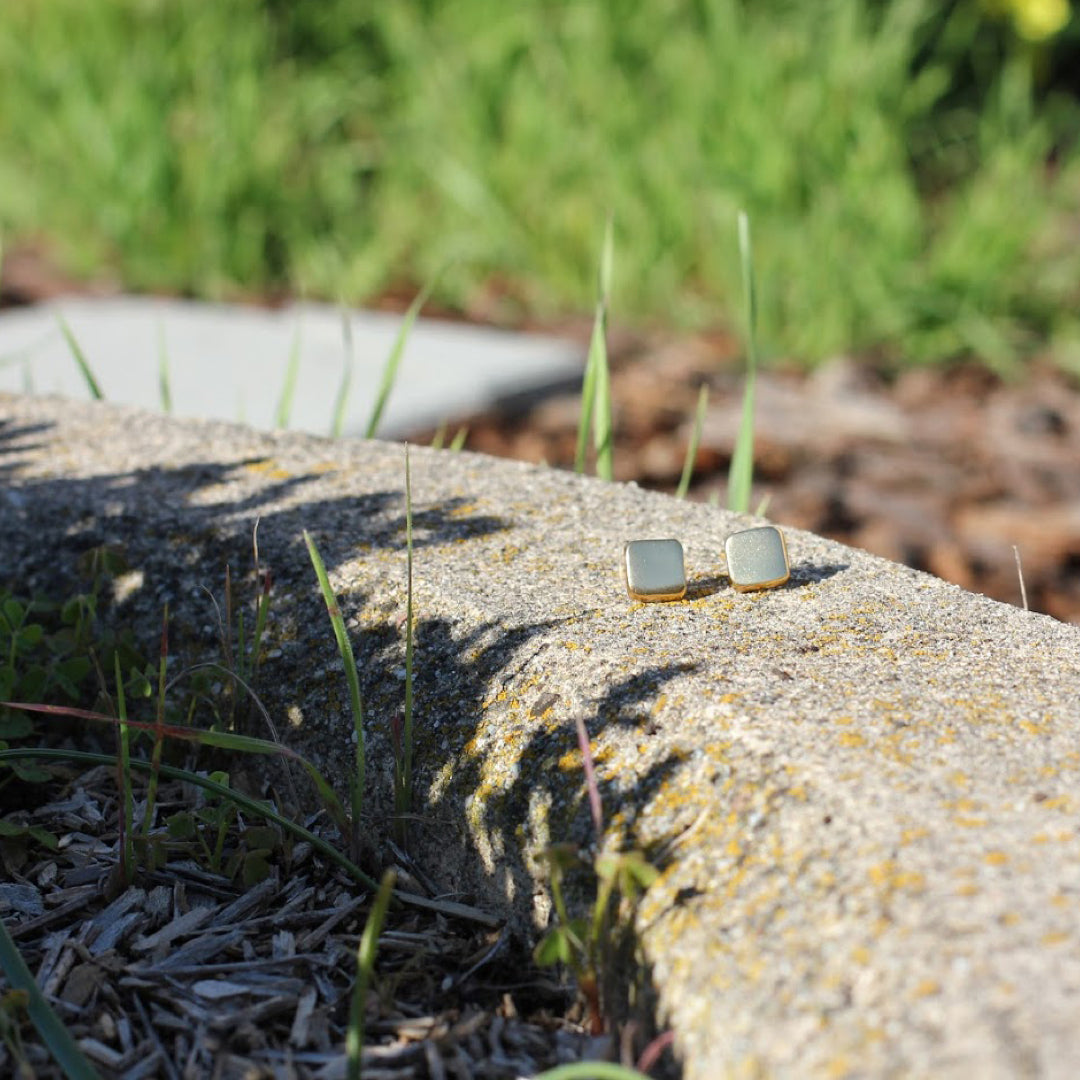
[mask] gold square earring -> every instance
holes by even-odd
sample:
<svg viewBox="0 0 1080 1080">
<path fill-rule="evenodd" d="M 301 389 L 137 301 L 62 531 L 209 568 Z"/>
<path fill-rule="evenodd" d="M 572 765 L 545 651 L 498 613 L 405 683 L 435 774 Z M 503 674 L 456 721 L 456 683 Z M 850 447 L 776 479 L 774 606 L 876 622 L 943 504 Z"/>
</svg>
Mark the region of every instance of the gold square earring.
<svg viewBox="0 0 1080 1080">
<path fill-rule="evenodd" d="M 733 586 L 737 591 L 744 592 L 771 588 L 785 584 L 790 578 L 790 565 L 784 537 L 781 531 L 773 526 L 763 526 L 734 533 L 727 538 L 725 546 L 729 577 Z"/>
<path fill-rule="evenodd" d="M 686 581 L 682 543 L 675 539 L 630 540 L 624 547 L 623 571 L 627 592 L 632 599 L 644 602 L 658 602 L 682 599 L 686 591 Z"/>
</svg>

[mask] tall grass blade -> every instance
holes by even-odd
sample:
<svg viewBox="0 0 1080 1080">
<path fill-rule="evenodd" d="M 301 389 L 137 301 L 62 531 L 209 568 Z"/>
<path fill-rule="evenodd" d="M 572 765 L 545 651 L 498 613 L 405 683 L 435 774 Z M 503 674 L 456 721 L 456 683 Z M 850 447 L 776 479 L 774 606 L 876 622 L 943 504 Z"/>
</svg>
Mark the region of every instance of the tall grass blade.
<svg viewBox="0 0 1080 1080">
<path fill-rule="evenodd" d="M 43 1042 L 68 1080 L 101 1080 L 100 1075 L 83 1054 L 72 1036 L 49 1004 L 1 920 L 0 921 L 0 966 L 11 989 L 26 995 L 27 1012 Z"/>
<path fill-rule="evenodd" d="M 728 509 L 740 513 L 747 513 L 749 509 L 753 476 L 754 441 L 755 387 L 758 362 L 756 339 L 757 309 L 749 218 L 745 212 L 740 212 L 738 219 L 738 234 L 745 304 L 747 335 L 747 373 L 744 391 L 741 422 L 729 470 L 728 497 Z"/>
<path fill-rule="evenodd" d="M 332 438 L 340 438 L 343 433 L 354 368 L 354 343 L 350 313 L 343 308 L 342 313 L 342 325 L 344 352 L 342 376 L 336 397 L 330 433 Z"/>
<path fill-rule="evenodd" d="M 323 562 L 315 543 L 308 531 L 304 530 L 303 535 L 330 619 L 344 668 L 349 690 L 356 744 L 355 769 L 351 785 L 352 828 L 355 836 L 358 831 L 366 778 L 366 763 L 363 724 L 363 710 L 355 659 L 340 610 Z"/>
<path fill-rule="evenodd" d="M 708 402 L 708 385 L 701 385 L 696 410 L 695 418 L 688 446 L 680 481 L 675 494 L 676 498 L 684 499 L 688 492 L 699 446 Z"/>
<path fill-rule="evenodd" d="M 158 368 L 159 398 L 162 412 L 171 415 L 173 411 L 173 402 L 171 389 L 170 366 L 170 360 L 163 321 L 158 320 Z"/>
<path fill-rule="evenodd" d="M 223 622 L 212 594 L 209 595 L 219 616 L 219 635 L 226 666 L 231 670 L 238 670 L 232 646 L 233 596 L 231 573 L 231 566 L 226 562 L 225 569 L 225 583 L 224 596 L 225 612 Z M 242 654 L 243 651 L 243 641 L 238 644 Z"/>
<path fill-rule="evenodd" d="M 374 969 L 379 937 L 381 933 L 396 878 L 394 870 L 387 870 L 384 874 L 363 931 L 357 952 L 357 978 L 351 1002 L 349 1024 L 346 1037 L 347 1073 L 349 1080 L 361 1080 L 362 1072 L 361 1062 L 365 1023 L 366 999 Z"/>
<path fill-rule="evenodd" d="M 406 635 L 404 721 L 400 769 L 395 800 L 400 834 L 405 840 L 406 816 L 411 809 L 412 801 L 413 761 L 413 687 L 414 655 L 413 552 L 411 474 L 409 448 L 406 443 L 405 452 L 406 536 L 407 558 Z"/>
<path fill-rule="evenodd" d="M 298 378 L 301 350 L 301 327 L 298 321 L 293 336 L 284 379 L 275 414 L 275 426 L 279 429 L 284 429 L 288 427 L 290 422 Z"/>
<path fill-rule="evenodd" d="M 433 436 L 430 446 L 431 449 L 440 450 L 444 447 L 446 439 L 448 425 L 446 420 L 442 420 L 438 426 Z"/>
<path fill-rule="evenodd" d="M 584 474 L 586 469 L 589 436 L 591 428 L 596 390 L 596 378 L 594 352 L 591 341 L 583 376 L 580 413 L 577 434 L 574 469 L 577 474 Z M 597 330 L 594 324 L 593 336 Z"/>
<path fill-rule="evenodd" d="M 594 333 L 594 337 L 591 349 L 595 348 L 597 357 L 596 366 L 596 389 L 593 401 L 594 409 L 593 423 L 594 447 L 596 454 L 596 476 L 609 481 L 613 480 L 613 429 L 610 378 L 607 355 L 605 326 L 601 324 Z"/>
<path fill-rule="evenodd" d="M 104 395 L 99 384 L 83 351 L 63 315 L 58 313 L 57 317 L 60 329 L 71 351 L 92 398 L 98 401 L 104 400 Z"/>
<path fill-rule="evenodd" d="M 120 752 L 120 786 L 122 797 L 121 833 L 122 869 L 123 877 L 126 884 L 131 884 L 134 877 L 135 865 L 133 835 L 134 820 L 133 791 L 131 782 L 130 731 L 127 721 L 126 701 L 118 651 L 114 655 L 114 676 L 117 693 L 117 705 Z"/>
<path fill-rule="evenodd" d="M 610 378 L 606 342 L 608 310 L 613 269 L 613 220 L 609 214 L 606 224 L 598 275 L 598 298 L 583 380 L 581 410 L 579 420 L 575 458 L 575 472 L 585 472 L 589 430 L 591 426 L 596 456 L 596 474 L 610 481 L 613 477 L 613 444 Z"/>
<path fill-rule="evenodd" d="M 180 780 L 201 788 L 222 799 L 229 801 L 239 809 L 272 822 L 298 839 L 308 842 L 324 857 L 333 862 L 358 882 L 368 888 L 377 889 L 377 882 L 325 840 L 280 813 L 270 804 L 258 801 L 200 774 L 162 763 L 157 770 L 164 778 Z M 15 760 L 72 761 L 90 765 L 117 766 L 116 756 L 94 752 L 34 747 L 0 749 L 0 761 Z M 130 763 L 132 769 L 150 774 L 154 769 L 151 762 L 133 758 Z M 411 902 L 406 894 L 402 894 L 406 902 Z"/>
<path fill-rule="evenodd" d="M 203 746 L 250 754 L 279 756 L 300 766 L 310 778 L 329 815 L 345 836 L 348 832 L 348 821 L 339 798 L 325 778 L 313 764 L 297 752 L 277 742 L 232 732 L 211 730 L 127 719 L 124 726 L 130 731 L 140 731 L 173 739 L 185 740 Z M 111 724 L 117 724 L 116 718 L 90 711 L 64 706 L 17 702 L 0 702 L 0 706 L 29 712 Z M 224 671 L 217 665 L 205 665 Z"/>
<path fill-rule="evenodd" d="M 465 444 L 469 433 L 469 425 L 463 425 L 456 433 L 449 446 L 449 450 L 454 453 L 461 451 Z"/>
<path fill-rule="evenodd" d="M 150 778 L 147 789 L 147 797 L 145 813 L 142 824 L 143 835 L 148 837 L 154 815 L 158 782 L 158 771 L 160 767 L 163 747 L 165 726 L 164 719 L 168 647 L 168 603 L 164 606 L 159 664 L 159 679 L 154 728 L 154 744 L 152 749 Z"/>
<path fill-rule="evenodd" d="M 374 438 L 396 380 L 409 335 L 438 278 L 437 274 L 416 296 L 407 310 L 393 344 L 385 362 L 375 401 L 365 431 L 365 438 Z"/>
</svg>

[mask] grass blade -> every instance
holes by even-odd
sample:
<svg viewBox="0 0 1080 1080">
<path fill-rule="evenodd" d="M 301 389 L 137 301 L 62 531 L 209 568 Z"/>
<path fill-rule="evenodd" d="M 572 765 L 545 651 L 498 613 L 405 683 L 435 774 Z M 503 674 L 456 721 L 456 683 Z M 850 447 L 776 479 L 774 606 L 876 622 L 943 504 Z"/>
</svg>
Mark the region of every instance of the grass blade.
<svg viewBox="0 0 1080 1080">
<path fill-rule="evenodd" d="M 451 442 L 448 449 L 452 452 L 459 452 L 464 446 L 469 433 L 469 425 L 463 425 L 456 433 Z"/>
<path fill-rule="evenodd" d="M 47 1001 L 1 920 L 0 921 L 0 966 L 10 987 L 25 994 L 28 1014 L 42 1040 L 68 1080 L 101 1080 L 100 1075 L 83 1054 L 72 1036 Z"/>
<path fill-rule="evenodd" d="M 362 1071 L 361 1064 L 364 1031 L 365 1009 L 368 989 L 374 969 L 378 943 L 396 879 L 394 870 L 387 870 L 384 874 L 363 931 L 357 952 L 357 978 L 351 1002 L 349 1024 L 346 1037 L 347 1073 L 349 1080 L 361 1080 Z"/>
<path fill-rule="evenodd" d="M 120 786 L 122 794 L 122 814 L 120 822 L 122 861 L 122 872 L 125 883 L 130 885 L 134 878 L 135 866 L 133 835 L 134 820 L 133 793 L 131 782 L 130 758 L 130 729 L 127 723 L 126 701 L 120 665 L 119 652 L 114 652 L 114 675 L 117 692 L 117 703 L 120 756 Z"/>
<path fill-rule="evenodd" d="M 354 343 L 350 316 L 347 310 L 342 309 L 342 326 L 344 350 L 344 363 L 342 377 L 336 397 L 330 433 L 332 438 L 340 438 L 343 432 L 354 367 Z"/>
<path fill-rule="evenodd" d="M 618 1064 L 603 1062 L 578 1062 L 559 1066 L 536 1075 L 533 1080 L 650 1080 L 646 1075 L 636 1070 Z"/>
<path fill-rule="evenodd" d="M 579 474 L 584 474 L 586 467 L 587 450 L 596 393 L 596 379 L 593 347 L 590 342 L 583 377 L 581 403 L 577 436 L 574 470 Z M 594 325 L 594 337 L 596 332 Z"/>
<path fill-rule="evenodd" d="M 365 438 L 374 438 L 390 395 L 394 386 L 409 335 L 438 278 L 437 274 L 416 296 L 407 310 L 384 366 L 374 405 L 365 430 Z"/>
<path fill-rule="evenodd" d="M 358 830 L 366 777 L 366 764 L 363 725 L 363 709 L 354 655 L 345 627 L 343 618 L 327 574 L 324 563 L 310 534 L 305 529 L 303 535 L 309 554 L 331 622 L 344 668 L 349 689 L 356 741 L 355 769 L 351 793 L 352 826 L 354 833 Z"/>
<path fill-rule="evenodd" d="M 596 359 L 595 366 L 596 388 L 593 403 L 594 408 L 593 421 L 594 447 L 596 454 L 596 476 L 609 481 L 613 480 L 613 429 L 610 379 L 606 343 L 606 316 L 598 319 L 590 349 L 595 351 Z"/>
<path fill-rule="evenodd" d="M 708 385 L 702 385 L 699 391 L 696 413 L 682 473 L 675 497 L 680 499 L 685 498 L 689 488 L 699 445 L 708 403 Z"/>
<path fill-rule="evenodd" d="M 292 340 L 284 379 L 275 415 L 275 426 L 280 429 L 288 428 L 290 422 L 299 370 L 301 343 L 301 327 L 298 321 Z"/>
<path fill-rule="evenodd" d="M 401 838 L 405 840 L 406 818 L 412 803 L 413 737 L 413 679 L 414 657 L 413 609 L 413 550 L 411 476 L 409 446 L 405 445 L 405 482 L 407 573 L 406 639 L 404 722 L 401 759 L 399 763 L 395 795 L 395 806 Z"/>
<path fill-rule="evenodd" d="M 57 317 L 60 329 L 73 355 L 93 400 L 99 401 L 104 400 L 104 395 L 98 382 L 82 349 L 63 315 L 58 313 Z"/>
<path fill-rule="evenodd" d="M 746 310 L 747 338 L 747 376 L 744 390 L 742 415 L 736 443 L 729 470 L 728 497 L 728 509 L 740 513 L 748 513 L 753 479 L 755 387 L 758 360 L 756 344 L 756 297 L 753 268 L 749 217 L 741 211 L 738 218 L 739 245 Z"/>
<path fill-rule="evenodd" d="M 148 786 L 145 814 L 142 824 L 143 835 L 148 837 L 154 814 L 159 770 L 164 741 L 164 719 L 168 646 L 168 604 L 166 603 L 163 614 L 162 632 L 159 662 L 159 679 L 154 728 L 154 742 L 151 761 L 152 769 Z"/>
<path fill-rule="evenodd" d="M 280 813 L 273 806 L 258 801 L 200 774 L 162 763 L 157 771 L 166 778 L 184 781 L 232 802 L 237 808 L 270 821 L 299 839 L 308 842 L 326 858 L 333 862 L 361 884 L 372 889 L 377 888 L 377 882 L 325 840 Z M 100 753 L 62 749 L 21 747 L 17 748 L 0 749 L 0 760 L 64 760 L 96 765 L 116 766 L 116 757 Z M 130 768 L 150 774 L 153 770 L 152 763 L 139 759 L 131 759 Z"/>
<path fill-rule="evenodd" d="M 170 361 L 163 322 L 158 320 L 158 362 L 159 396 L 162 412 L 171 415 L 173 411 L 173 402 L 171 390 Z"/>
<path fill-rule="evenodd" d="M 606 342 L 608 309 L 613 268 L 613 223 L 610 215 L 606 224 L 598 276 L 598 296 L 591 339 L 583 378 L 582 399 L 575 457 L 575 471 L 582 474 L 585 470 L 589 428 L 593 431 L 597 475 L 609 480 L 613 479 L 613 447 L 610 378 Z"/>
<path fill-rule="evenodd" d="M 184 740 L 203 746 L 249 754 L 278 756 L 296 763 L 304 770 L 312 781 L 328 813 L 345 836 L 348 832 L 348 824 L 344 809 L 336 793 L 316 767 L 296 751 L 273 741 L 227 731 L 215 731 L 197 728 L 126 719 L 122 725 L 129 731 L 141 731 L 169 738 Z M 62 706 L 16 702 L 0 702 L 3 707 L 34 713 L 65 716 L 71 718 L 113 724 L 119 724 L 117 719 L 101 713 Z M 217 665 L 206 665 L 211 666 L 228 673 Z"/>
</svg>

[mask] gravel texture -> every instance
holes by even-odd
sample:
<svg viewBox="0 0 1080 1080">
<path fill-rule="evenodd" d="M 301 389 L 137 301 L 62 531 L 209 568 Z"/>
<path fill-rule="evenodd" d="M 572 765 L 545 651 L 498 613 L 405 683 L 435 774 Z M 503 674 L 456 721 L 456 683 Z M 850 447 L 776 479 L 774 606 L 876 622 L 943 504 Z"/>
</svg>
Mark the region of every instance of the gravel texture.
<svg viewBox="0 0 1080 1080">
<path fill-rule="evenodd" d="M 575 724 L 586 724 L 606 815 L 603 847 L 642 846 L 662 872 L 637 913 L 637 930 L 659 1000 L 691 1080 L 724 1076 L 1071 1076 L 1080 1071 L 1080 849 L 1079 741 L 1080 631 L 808 533 L 786 529 L 793 576 L 785 588 L 740 596 L 726 580 L 722 552 L 727 534 L 756 523 L 710 507 L 529 465 L 415 449 L 412 454 L 417 654 L 418 857 L 448 891 L 473 894 L 525 927 L 549 917 L 538 854 L 552 840 L 587 843 L 592 835 Z M 177 653 L 212 649 L 216 619 L 202 586 L 219 590 L 225 562 L 250 570 L 251 531 L 257 517 L 260 557 L 276 578 L 273 616 L 260 690 L 286 741 L 323 762 L 340 783 L 351 752 L 347 693 L 301 538 L 306 527 L 320 544 L 351 631 L 366 694 L 372 836 L 386 824 L 390 720 L 401 710 L 405 596 L 404 452 L 396 445 L 265 434 L 233 426 L 171 420 L 114 406 L 0 396 L 0 494 L 6 525 L 0 544 L 0 578 L 54 591 L 74 581 L 78 555 L 98 543 L 122 544 L 136 574 L 120 607 L 150 629 L 168 598 Z M 682 602 L 648 605 L 629 602 L 619 578 L 623 542 L 650 536 L 677 536 L 685 548 L 689 591 Z"/>
</svg>

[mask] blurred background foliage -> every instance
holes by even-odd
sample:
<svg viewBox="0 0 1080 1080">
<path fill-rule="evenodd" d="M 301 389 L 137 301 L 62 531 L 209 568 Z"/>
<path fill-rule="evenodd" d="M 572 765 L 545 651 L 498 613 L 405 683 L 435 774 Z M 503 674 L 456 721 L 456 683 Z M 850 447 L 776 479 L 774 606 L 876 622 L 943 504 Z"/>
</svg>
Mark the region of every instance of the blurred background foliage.
<svg viewBox="0 0 1080 1080">
<path fill-rule="evenodd" d="M 1080 21 L 1064 0 L 381 0 L 5 0 L 0 15 L 0 225 L 6 246 L 38 244 L 77 275 L 117 278 L 127 287 L 218 298 L 270 293 L 369 302 L 390 290 L 418 287 L 441 269 L 435 300 L 472 316 L 512 325 L 590 310 L 600 236 L 609 211 L 616 225 L 615 316 L 638 326 L 737 326 L 741 304 L 734 220 L 742 207 L 753 219 L 764 351 L 810 363 L 847 349 L 899 364 L 975 355 L 1003 371 L 1048 348 L 1062 363 L 1077 363 L 1080 334 Z"/>
</svg>

